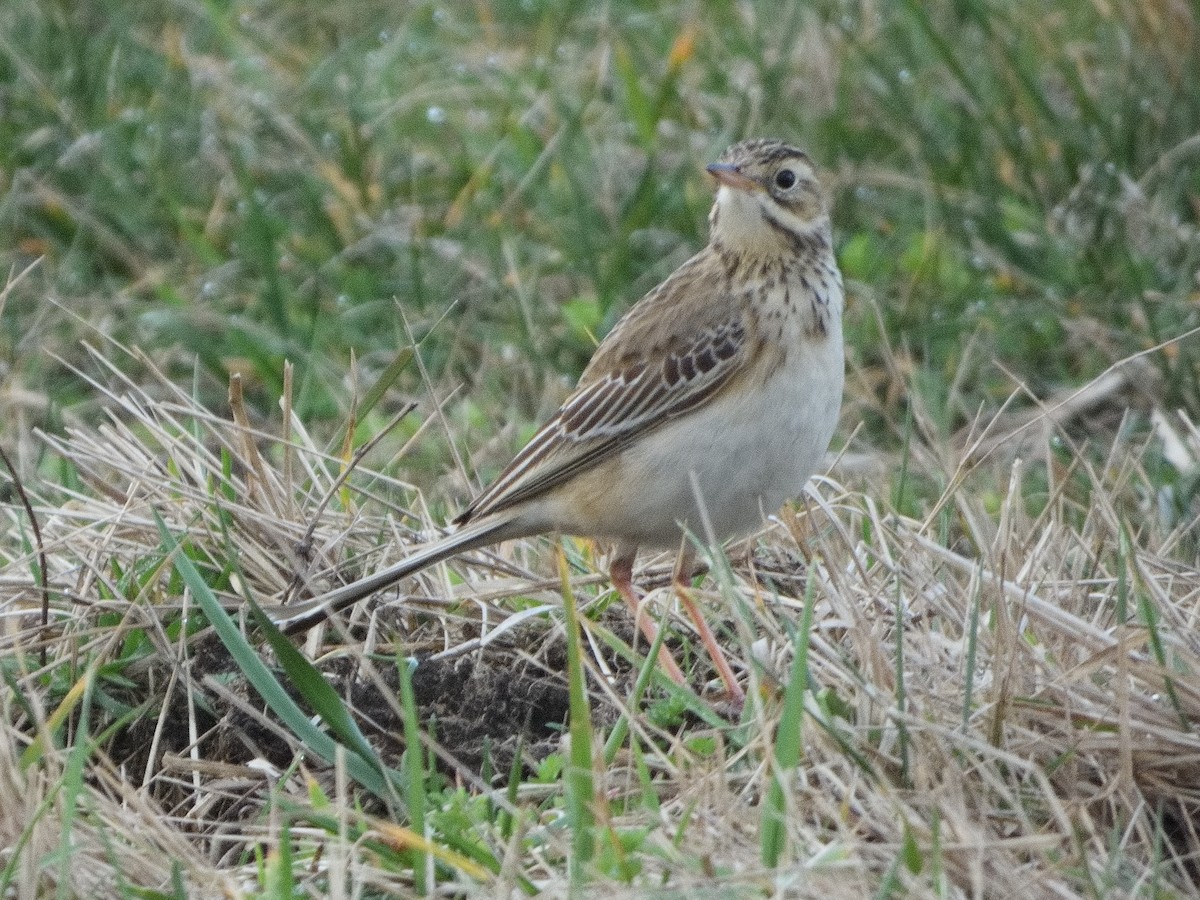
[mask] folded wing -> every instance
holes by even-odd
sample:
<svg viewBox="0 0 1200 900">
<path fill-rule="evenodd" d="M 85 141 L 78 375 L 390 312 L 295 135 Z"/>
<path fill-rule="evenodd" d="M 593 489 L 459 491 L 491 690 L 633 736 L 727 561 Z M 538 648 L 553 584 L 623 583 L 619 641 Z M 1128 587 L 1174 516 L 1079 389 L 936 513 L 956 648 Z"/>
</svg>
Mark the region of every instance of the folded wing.
<svg viewBox="0 0 1200 900">
<path fill-rule="evenodd" d="M 460 524 L 528 501 L 566 482 L 575 474 L 624 449 L 641 436 L 705 402 L 724 387 L 746 365 L 748 345 L 747 323 L 739 317 L 697 324 L 694 328 L 680 328 L 678 323 L 671 329 L 668 347 L 648 333 L 645 341 L 622 341 L 625 350 L 619 359 L 609 360 L 604 353 L 618 329 L 637 329 L 639 316 L 620 323 L 597 351 L 579 386 L 488 489 L 483 492 L 457 520 Z M 653 296 L 642 302 L 667 302 L 669 297 Z M 737 309 L 739 304 L 714 304 L 714 308 Z M 631 345 L 644 348 L 640 355 L 627 352 Z"/>
</svg>

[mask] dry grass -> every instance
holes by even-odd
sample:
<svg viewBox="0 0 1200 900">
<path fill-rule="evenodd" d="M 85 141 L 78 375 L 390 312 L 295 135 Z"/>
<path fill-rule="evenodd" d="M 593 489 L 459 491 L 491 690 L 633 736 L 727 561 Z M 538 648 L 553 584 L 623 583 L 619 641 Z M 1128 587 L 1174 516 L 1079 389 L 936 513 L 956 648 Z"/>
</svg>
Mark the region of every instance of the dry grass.
<svg viewBox="0 0 1200 900">
<path fill-rule="evenodd" d="M 622 871 L 597 863 L 593 876 L 612 895 L 679 894 L 717 888 L 791 896 L 1177 896 L 1200 890 L 1200 628 L 1200 577 L 1193 524 L 1167 532 L 1157 526 L 1141 448 L 1116 439 L 1105 456 L 1047 445 L 1042 459 L 965 465 L 970 451 L 917 447 L 909 464 L 950 485 L 921 521 L 901 516 L 878 493 L 823 480 L 800 508 L 784 512 L 758 539 L 756 553 L 701 589 L 755 683 L 742 724 L 666 721 L 624 706 L 627 685 L 607 653 L 595 652 L 591 670 L 597 721 L 609 727 L 623 716 L 636 739 L 609 764 L 597 762 L 598 816 L 616 834 L 639 834 Z M 169 893 L 177 883 L 196 895 L 278 890 L 282 869 L 312 896 L 413 891 L 413 873 L 380 852 L 405 840 L 403 832 L 362 810 L 344 771 L 324 766 L 264 715 L 254 693 L 226 687 L 200 646 L 163 627 L 194 601 L 176 580 L 153 521 L 156 510 L 235 610 L 243 593 L 273 604 L 302 582 L 320 590 L 337 569 L 376 565 L 430 526 L 427 518 L 382 508 L 372 495 L 394 498 L 404 485 L 360 467 L 343 487 L 343 455 L 322 453 L 294 420 L 280 433 L 202 408 L 164 378 L 145 387 L 124 380 L 112 354 L 95 352 L 93 383 L 112 409 L 109 424 L 42 438 L 81 475 L 70 496 L 41 497 L 26 483 L 40 523 L 53 597 L 51 626 L 42 629 L 29 526 L 20 503 L 5 505 L 0 607 L 5 677 L 0 742 L 0 844 L 11 896 L 122 894 L 133 884 Z M 552 560 L 541 542 L 526 542 L 425 574 L 410 604 L 384 597 L 349 614 L 358 639 L 310 638 L 309 653 L 351 662 L 369 682 L 395 633 L 408 652 L 506 656 L 551 666 L 560 628 Z M 561 783 L 531 778 L 507 793 L 458 768 L 466 796 L 487 797 L 495 814 L 478 816 L 467 830 L 503 864 L 486 875 L 455 857 L 438 876 L 446 892 L 516 894 L 522 878 L 554 894 L 567 892 L 567 841 L 555 813 Z M 761 863 L 759 818 L 775 771 L 773 746 L 806 590 L 815 599 L 801 765 L 786 775 L 786 862 L 770 870 Z M 1200 436 L 1185 420 L 1161 420 L 1181 464 L 1200 455 Z M 582 552 L 573 587 L 588 604 L 598 597 L 585 545 L 567 545 Z M 599 620 L 588 623 L 592 648 L 605 647 Z"/>
</svg>

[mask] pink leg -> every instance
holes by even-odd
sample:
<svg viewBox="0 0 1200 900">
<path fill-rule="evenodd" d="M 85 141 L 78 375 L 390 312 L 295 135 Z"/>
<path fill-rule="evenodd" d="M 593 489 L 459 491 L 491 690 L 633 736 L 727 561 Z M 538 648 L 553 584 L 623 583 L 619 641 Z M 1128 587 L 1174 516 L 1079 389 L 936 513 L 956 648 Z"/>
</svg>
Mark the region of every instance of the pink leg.
<svg viewBox="0 0 1200 900">
<path fill-rule="evenodd" d="M 726 688 L 729 701 L 740 710 L 745 700 L 745 695 L 724 653 L 698 607 L 691 596 L 690 577 L 694 563 L 694 551 L 690 544 L 685 543 L 678 557 L 674 573 L 674 583 L 676 591 L 682 604 L 695 625 L 702 641 L 716 669 Z"/>
<path fill-rule="evenodd" d="M 637 626 L 652 646 L 657 637 L 657 629 L 654 622 L 644 614 L 641 601 L 632 583 L 632 572 L 634 560 L 636 556 L 636 548 L 627 548 L 621 547 L 610 565 L 610 578 L 613 585 L 632 611 Z M 686 679 L 665 644 L 660 647 L 659 662 L 670 678 L 679 685 L 686 685 Z"/>
</svg>

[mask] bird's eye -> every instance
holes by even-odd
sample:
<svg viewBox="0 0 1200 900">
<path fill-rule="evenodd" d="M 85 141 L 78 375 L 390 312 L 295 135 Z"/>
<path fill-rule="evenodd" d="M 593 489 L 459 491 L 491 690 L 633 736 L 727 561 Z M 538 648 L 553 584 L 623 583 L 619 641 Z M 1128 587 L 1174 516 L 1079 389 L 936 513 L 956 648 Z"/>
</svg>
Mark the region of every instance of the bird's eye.
<svg viewBox="0 0 1200 900">
<path fill-rule="evenodd" d="M 789 189 L 794 186 L 797 180 L 795 173 L 790 169 L 784 168 L 777 173 L 774 180 L 777 187 L 784 190 Z"/>
</svg>

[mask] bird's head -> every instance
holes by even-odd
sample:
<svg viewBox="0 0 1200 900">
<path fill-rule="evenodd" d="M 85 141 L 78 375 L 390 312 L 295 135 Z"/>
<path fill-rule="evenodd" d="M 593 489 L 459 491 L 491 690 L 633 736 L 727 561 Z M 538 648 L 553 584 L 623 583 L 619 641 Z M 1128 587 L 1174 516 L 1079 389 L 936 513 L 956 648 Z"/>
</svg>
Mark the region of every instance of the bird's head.
<svg viewBox="0 0 1200 900">
<path fill-rule="evenodd" d="M 710 217 L 711 241 L 733 251 L 756 256 L 785 256 L 799 253 L 815 245 L 830 246 L 830 225 L 827 202 L 813 163 L 804 152 L 781 141 L 772 139 L 752 139 L 735 144 L 706 169 L 720 184 Z"/>
</svg>

